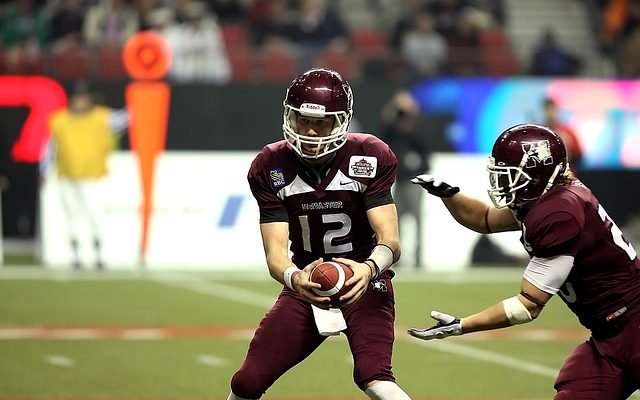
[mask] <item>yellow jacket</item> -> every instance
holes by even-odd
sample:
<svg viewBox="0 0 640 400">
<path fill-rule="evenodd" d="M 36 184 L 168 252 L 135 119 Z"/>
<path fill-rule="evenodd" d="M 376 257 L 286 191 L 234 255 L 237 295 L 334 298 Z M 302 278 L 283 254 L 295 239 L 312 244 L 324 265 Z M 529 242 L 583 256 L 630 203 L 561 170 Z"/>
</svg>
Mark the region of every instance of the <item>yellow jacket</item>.
<svg viewBox="0 0 640 400">
<path fill-rule="evenodd" d="M 74 114 L 65 109 L 53 114 L 50 120 L 52 136 L 56 149 L 56 162 L 59 175 L 72 179 L 83 179 L 104 177 L 107 173 L 108 157 L 115 147 L 116 143 L 116 137 L 109 126 L 110 109 L 103 106 L 95 106 L 85 114 Z"/>
</svg>

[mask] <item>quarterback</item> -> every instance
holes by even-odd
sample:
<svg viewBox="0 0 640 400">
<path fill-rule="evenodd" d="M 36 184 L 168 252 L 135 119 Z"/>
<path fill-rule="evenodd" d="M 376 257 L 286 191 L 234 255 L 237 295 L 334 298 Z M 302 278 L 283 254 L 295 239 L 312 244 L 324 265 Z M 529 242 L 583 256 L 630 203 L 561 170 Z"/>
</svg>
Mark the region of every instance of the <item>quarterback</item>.
<svg viewBox="0 0 640 400">
<path fill-rule="evenodd" d="M 260 226 L 267 265 L 271 276 L 283 285 L 281 293 L 256 330 L 243 364 L 233 376 L 228 400 L 259 399 L 279 377 L 306 358 L 330 336 L 343 332 L 348 340 L 354 362 L 353 378 L 358 387 L 371 399 L 405 400 L 410 398 L 395 382 L 391 366 L 395 314 L 391 267 L 400 256 L 397 212 L 390 191 L 395 180 L 398 161 L 386 143 L 369 134 L 347 133 L 353 110 L 353 96 L 349 84 L 334 70 L 314 68 L 298 76 L 288 89 L 284 101 L 283 129 L 284 139 L 264 147 L 255 158 L 248 173 L 248 182 L 260 210 Z M 312 290 L 321 286 L 309 281 L 309 273 L 316 264 L 334 259 L 347 264 L 355 274 L 344 284 L 351 289 L 340 298 L 341 308 L 329 308 L 330 298 L 317 296 Z"/>
<path fill-rule="evenodd" d="M 521 241 L 531 258 L 525 269 L 519 293 L 473 315 L 463 318 L 436 311 L 430 314 L 438 323 L 427 329 L 409 328 L 409 334 L 424 340 L 436 339 L 528 323 L 538 316 L 547 302 L 554 294 L 558 294 L 583 325 L 592 332 L 589 340 L 577 346 L 564 363 L 555 382 L 556 400 L 625 399 L 640 387 L 640 267 L 636 252 L 590 190 L 572 175 L 568 165 L 566 148 L 558 134 L 543 125 L 524 124 L 509 128 L 497 138 L 488 161 L 489 183 L 488 192 L 493 202 L 493 207 L 459 192 L 459 188 L 440 181 L 429 175 L 420 175 L 412 180 L 433 195 L 440 197 L 452 216 L 463 226 L 483 234 L 518 230 L 522 231 Z"/>
</svg>

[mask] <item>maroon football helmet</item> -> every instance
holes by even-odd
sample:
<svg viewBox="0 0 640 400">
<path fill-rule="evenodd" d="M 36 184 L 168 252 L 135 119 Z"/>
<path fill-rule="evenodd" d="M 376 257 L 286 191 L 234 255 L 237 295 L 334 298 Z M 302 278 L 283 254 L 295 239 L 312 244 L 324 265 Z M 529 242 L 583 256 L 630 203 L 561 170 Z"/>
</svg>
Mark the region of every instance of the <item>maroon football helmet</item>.
<svg viewBox="0 0 640 400">
<path fill-rule="evenodd" d="M 337 72 L 323 68 L 313 68 L 295 78 L 287 91 L 284 103 L 284 115 L 283 128 L 284 136 L 291 146 L 301 157 L 316 159 L 336 151 L 346 143 L 349 125 L 353 111 L 353 98 L 350 86 Z M 307 117 L 322 118 L 333 115 L 335 120 L 331 133 L 327 136 L 315 137 L 299 134 L 296 128 L 296 121 L 298 114 Z M 314 155 L 305 154 L 302 150 L 303 144 L 316 146 L 316 151 Z"/>
<path fill-rule="evenodd" d="M 509 128 L 500 135 L 494 144 L 491 156 L 489 158 L 487 168 L 489 172 L 490 187 L 488 192 L 494 204 L 498 208 L 508 207 L 517 208 L 539 198 L 545 193 L 556 183 L 563 180 L 569 172 L 566 148 L 560 136 L 547 127 L 533 124 L 521 124 Z"/>
</svg>

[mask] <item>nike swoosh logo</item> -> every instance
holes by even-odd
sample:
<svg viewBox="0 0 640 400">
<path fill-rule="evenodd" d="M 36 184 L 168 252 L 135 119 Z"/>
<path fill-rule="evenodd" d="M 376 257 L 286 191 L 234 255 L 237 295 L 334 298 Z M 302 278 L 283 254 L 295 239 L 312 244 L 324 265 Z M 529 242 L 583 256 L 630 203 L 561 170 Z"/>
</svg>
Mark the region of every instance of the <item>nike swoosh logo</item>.
<svg viewBox="0 0 640 400">
<path fill-rule="evenodd" d="M 352 183 L 352 181 L 342 182 L 341 180 L 340 183 L 339 181 L 340 185 L 347 185 Z"/>
</svg>

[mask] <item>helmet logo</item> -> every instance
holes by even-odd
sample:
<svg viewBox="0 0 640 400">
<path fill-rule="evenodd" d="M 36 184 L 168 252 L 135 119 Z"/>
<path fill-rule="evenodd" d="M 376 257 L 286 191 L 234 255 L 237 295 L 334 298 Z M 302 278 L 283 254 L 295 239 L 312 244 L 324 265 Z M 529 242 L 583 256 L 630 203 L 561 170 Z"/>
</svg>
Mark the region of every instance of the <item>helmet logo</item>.
<svg viewBox="0 0 640 400">
<path fill-rule="evenodd" d="M 535 168 L 538 164 L 547 165 L 553 164 L 553 157 L 550 150 L 550 145 L 548 140 L 538 140 L 540 141 L 526 142 L 522 142 L 522 149 L 525 154 L 527 154 L 527 161 L 526 168 Z"/>
<path fill-rule="evenodd" d="M 305 116 L 312 117 L 317 117 L 321 118 L 325 116 L 326 108 L 324 105 L 309 103 L 303 103 L 300 107 L 300 113 Z"/>
</svg>

